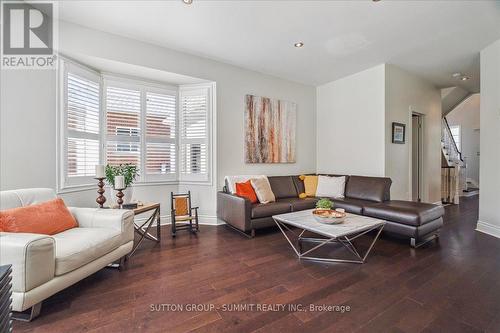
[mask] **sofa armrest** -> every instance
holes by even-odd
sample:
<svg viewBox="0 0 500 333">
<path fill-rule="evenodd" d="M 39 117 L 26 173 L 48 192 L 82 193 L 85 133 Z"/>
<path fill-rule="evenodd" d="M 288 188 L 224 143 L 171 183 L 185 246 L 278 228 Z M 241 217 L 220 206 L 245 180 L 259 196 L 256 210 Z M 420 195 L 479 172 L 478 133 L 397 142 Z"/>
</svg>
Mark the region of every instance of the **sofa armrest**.
<svg viewBox="0 0 500 333">
<path fill-rule="evenodd" d="M 217 214 L 218 218 L 242 231 L 246 232 L 251 230 L 250 215 L 251 217 L 251 203 L 249 199 L 241 197 L 228 193 L 222 192 L 218 192 L 217 197 Z"/>
<path fill-rule="evenodd" d="M 68 207 L 70 211 L 77 221 L 79 226 L 79 227 L 90 228 L 113 228 L 118 230 L 122 233 L 124 241 L 130 241 L 134 239 L 134 214 L 132 210 L 118 209 L 106 209 L 92 208 Z"/>
<path fill-rule="evenodd" d="M 55 240 L 51 237 L 47 235 L 27 233 L 16 233 L 0 232 L 0 265 L 8 264 L 12 264 L 12 290 L 15 292 L 26 292 L 43 284 L 49 281 L 54 277 L 55 265 Z"/>
</svg>

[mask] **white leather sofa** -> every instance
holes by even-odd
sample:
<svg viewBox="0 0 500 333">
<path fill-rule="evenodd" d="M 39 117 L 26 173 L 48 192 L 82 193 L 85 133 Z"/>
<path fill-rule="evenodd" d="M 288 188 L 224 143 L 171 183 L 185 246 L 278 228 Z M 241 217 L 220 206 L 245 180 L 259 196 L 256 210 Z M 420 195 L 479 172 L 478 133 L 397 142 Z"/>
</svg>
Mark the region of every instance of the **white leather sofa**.
<svg viewBox="0 0 500 333">
<path fill-rule="evenodd" d="M 30 320 L 39 314 L 43 300 L 118 260 L 122 262 L 126 255 L 132 250 L 134 237 L 133 218 L 133 212 L 128 210 L 68 207 L 80 226 L 51 236 L 41 234 L 0 232 L 0 265 L 12 264 L 12 305 L 13 311 L 24 312 L 16 314 L 18 319 Z M 0 192 L 0 209 L 6 209 L 34 204 L 57 198 L 53 190 L 44 188 L 35 188 Z"/>
</svg>

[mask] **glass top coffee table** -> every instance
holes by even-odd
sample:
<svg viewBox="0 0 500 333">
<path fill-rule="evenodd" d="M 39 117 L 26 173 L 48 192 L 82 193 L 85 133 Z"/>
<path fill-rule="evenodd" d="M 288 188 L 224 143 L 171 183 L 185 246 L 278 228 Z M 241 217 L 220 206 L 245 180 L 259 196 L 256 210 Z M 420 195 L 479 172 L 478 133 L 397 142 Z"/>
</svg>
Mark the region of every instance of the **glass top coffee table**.
<svg viewBox="0 0 500 333">
<path fill-rule="evenodd" d="M 343 223 L 339 224 L 327 224 L 318 222 L 314 217 L 311 210 L 300 211 L 272 216 L 274 220 L 294 251 L 300 259 L 305 259 L 332 262 L 357 263 L 364 263 L 378 238 L 385 224 L 384 220 L 363 216 L 348 213 Z M 311 256 L 313 252 L 326 245 L 333 243 L 339 243 L 349 251 L 354 257 L 354 259 L 328 258 Z M 375 237 L 364 254 L 361 254 L 352 242 L 353 240 L 374 230 L 376 231 Z M 302 251 L 302 247 L 303 242 L 309 242 L 318 243 L 306 251 Z M 306 231 L 321 236 L 321 238 L 308 237 L 302 237 Z M 294 234 L 296 237 L 296 244 L 289 238 L 288 234 Z M 297 229 L 290 228 L 290 226 L 297 228 Z"/>
</svg>

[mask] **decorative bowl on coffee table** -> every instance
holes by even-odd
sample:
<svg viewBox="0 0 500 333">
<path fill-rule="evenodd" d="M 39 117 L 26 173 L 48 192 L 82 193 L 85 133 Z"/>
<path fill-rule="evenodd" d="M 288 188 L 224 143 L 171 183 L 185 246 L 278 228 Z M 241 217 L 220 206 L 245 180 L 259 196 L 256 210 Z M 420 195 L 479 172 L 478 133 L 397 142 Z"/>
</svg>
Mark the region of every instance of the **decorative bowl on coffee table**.
<svg viewBox="0 0 500 333">
<path fill-rule="evenodd" d="M 333 210 L 329 209 L 316 209 L 312 211 L 312 213 L 317 222 L 328 224 L 339 224 L 344 222 L 346 215 L 346 213 Z"/>
</svg>

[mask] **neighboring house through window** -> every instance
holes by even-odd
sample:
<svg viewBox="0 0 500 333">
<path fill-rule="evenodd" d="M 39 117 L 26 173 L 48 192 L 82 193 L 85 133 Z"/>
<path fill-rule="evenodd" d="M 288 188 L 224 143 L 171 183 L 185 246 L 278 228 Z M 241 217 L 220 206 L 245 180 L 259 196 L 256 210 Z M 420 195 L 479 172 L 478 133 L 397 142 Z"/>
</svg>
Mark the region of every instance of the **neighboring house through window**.
<svg viewBox="0 0 500 333">
<path fill-rule="evenodd" d="M 123 127 L 116 127 L 116 135 L 119 136 L 123 136 L 138 137 L 139 135 L 139 129 L 137 128 Z M 117 152 L 136 152 L 138 151 L 136 146 L 132 144 L 128 143 L 117 143 L 116 148 Z"/>
</svg>

